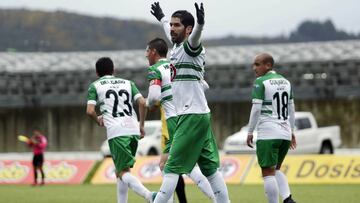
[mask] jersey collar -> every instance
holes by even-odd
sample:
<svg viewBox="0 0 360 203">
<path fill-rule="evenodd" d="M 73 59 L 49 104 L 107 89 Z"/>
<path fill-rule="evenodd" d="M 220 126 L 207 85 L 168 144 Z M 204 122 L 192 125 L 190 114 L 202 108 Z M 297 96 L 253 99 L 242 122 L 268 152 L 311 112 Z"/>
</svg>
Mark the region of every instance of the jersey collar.
<svg viewBox="0 0 360 203">
<path fill-rule="evenodd" d="M 106 76 L 102 76 L 101 79 L 106 78 L 114 78 L 114 76 L 112 75 L 104 75 Z"/>
</svg>

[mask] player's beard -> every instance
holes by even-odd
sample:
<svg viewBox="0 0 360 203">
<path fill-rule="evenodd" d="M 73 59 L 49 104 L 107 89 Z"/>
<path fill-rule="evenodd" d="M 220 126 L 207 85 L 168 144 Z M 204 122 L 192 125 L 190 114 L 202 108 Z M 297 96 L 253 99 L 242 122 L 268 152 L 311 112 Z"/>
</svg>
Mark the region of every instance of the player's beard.
<svg viewBox="0 0 360 203">
<path fill-rule="evenodd" d="M 185 39 L 185 31 L 184 31 L 180 33 L 176 33 L 172 31 L 171 30 L 171 34 L 170 32 L 172 42 L 177 44 L 182 43 Z"/>
</svg>

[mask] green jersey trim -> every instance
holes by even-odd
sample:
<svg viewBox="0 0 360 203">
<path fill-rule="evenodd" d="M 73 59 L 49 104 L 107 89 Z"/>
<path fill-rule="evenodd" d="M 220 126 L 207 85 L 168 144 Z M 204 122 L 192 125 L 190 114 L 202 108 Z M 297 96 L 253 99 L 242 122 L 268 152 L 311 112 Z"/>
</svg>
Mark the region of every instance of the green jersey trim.
<svg viewBox="0 0 360 203">
<path fill-rule="evenodd" d="M 263 101 L 263 103 L 261 104 L 266 105 L 272 105 L 272 101 Z"/>
<path fill-rule="evenodd" d="M 270 110 L 261 110 L 261 114 L 272 114 L 272 111 Z"/>
<path fill-rule="evenodd" d="M 175 79 L 173 80 L 176 81 L 195 81 L 200 80 L 200 78 L 194 75 L 176 75 Z"/>
<path fill-rule="evenodd" d="M 192 63 L 178 63 L 176 64 L 175 65 L 176 69 L 192 69 L 200 72 L 203 71 L 202 67 L 196 65 Z"/>
<path fill-rule="evenodd" d="M 89 87 L 88 91 L 87 100 L 90 101 L 97 101 L 98 97 L 97 98 L 97 93 L 94 83 L 92 83 Z"/>
<path fill-rule="evenodd" d="M 156 68 L 158 67 L 154 67 L 152 66 L 148 69 L 148 73 L 147 77 L 148 81 L 155 80 L 153 79 L 157 79 L 161 80 L 162 79 L 161 72 Z"/>
<path fill-rule="evenodd" d="M 189 41 L 185 41 L 183 44 L 185 52 L 190 56 L 195 57 L 199 55 L 200 55 L 201 51 L 202 53 L 203 47 L 201 43 L 196 49 L 191 48 L 191 47 L 188 42 Z"/>
<path fill-rule="evenodd" d="M 166 96 L 161 99 L 160 103 L 162 104 L 167 101 L 172 101 L 173 97 L 172 95 L 168 95 L 170 96 Z"/>
<path fill-rule="evenodd" d="M 252 99 L 257 99 L 264 100 L 265 87 L 263 83 L 265 81 L 269 79 L 279 78 L 283 78 L 284 77 L 278 74 L 274 71 L 269 71 L 264 75 L 260 77 L 259 77 L 255 80 L 253 89 L 252 94 Z"/>
<path fill-rule="evenodd" d="M 134 82 L 130 81 L 131 85 L 131 93 L 134 100 L 136 100 L 136 98 L 134 98 L 135 95 L 140 94 L 140 93 Z"/>
<path fill-rule="evenodd" d="M 171 85 L 169 84 L 166 85 L 161 88 L 161 92 L 165 92 L 167 90 L 171 89 Z"/>
</svg>

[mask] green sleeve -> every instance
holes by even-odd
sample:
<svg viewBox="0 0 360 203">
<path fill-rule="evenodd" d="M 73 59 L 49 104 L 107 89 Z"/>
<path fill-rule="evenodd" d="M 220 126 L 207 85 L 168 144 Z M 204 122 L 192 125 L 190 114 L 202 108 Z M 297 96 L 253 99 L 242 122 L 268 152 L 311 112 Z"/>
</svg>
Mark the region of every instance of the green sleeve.
<svg viewBox="0 0 360 203">
<path fill-rule="evenodd" d="M 201 43 L 198 47 L 195 48 L 192 48 L 188 42 L 189 41 L 185 41 L 183 44 L 185 52 L 190 56 L 192 57 L 196 57 L 196 56 L 200 55 L 201 51 L 202 53 L 203 47 Z"/>
<path fill-rule="evenodd" d="M 265 88 L 262 81 L 257 79 L 258 80 L 255 80 L 252 92 L 252 99 L 255 99 L 264 100 L 264 92 Z"/>
<path fill-rule="evenodd" d="M 131 92 L 133 99 L 134 97 L 134 96 L 140 93 L 134 82 L 131 81 Z"/>
<path fill-rule="evenodd" d="M 95 87 L 94 84 L 91 84 L 88 89 L 87 99 L 88 101 L 92 100 L 93 101 L 97 101 L 98 97 L 97 96 L 97 92 Z"/>
<path fill-rule="evenodd" d="M 155 80 L 153 79 L 157 79 L 161 80 L 162 79 L 161 74 L 161 72 L 156 68 L 152 66 L 148 69 L 148 73 L 147 77 L 148 81 Z"/>
</svg>

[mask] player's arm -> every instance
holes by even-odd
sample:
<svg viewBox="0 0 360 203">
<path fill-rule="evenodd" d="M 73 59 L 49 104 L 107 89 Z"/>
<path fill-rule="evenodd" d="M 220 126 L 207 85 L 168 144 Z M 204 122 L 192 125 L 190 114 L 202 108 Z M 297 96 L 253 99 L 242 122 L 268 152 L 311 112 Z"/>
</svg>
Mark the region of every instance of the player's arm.
<svg viewBox="0 0 360 203">
<path fill-rule="evenodd" d="M 88 89 L 87 102 L 86 114 L 92 118 L 99 126 L 104 126 L 103 121 L 103 120 L 102 116 L 98 116 L 96 112 L 95 108 L 97 101 L 97 94 L 95 86 L 92 83 Z"/>
<path fill-rule="evenodd" d="M 253 133 L 258 122 L 261 112 L 262 105 L 264 98 L 264 86 L 261 81 L 257 80 L 255 80 L 255 82 L 252 93 L 252 107 L 250 115 L 249 122 L 248 126 L 249 126 L 248 130 L 247 145 L 252 148 L 253 148 Z"/>
<path fill-rule="evenodd" d="M 86 112 L 88 116 L 89 116 L 100 126 L 104 126 L 103 121 L 103 119 L 101 115 L 99 117 L 97 114 L 95 109 L 95 105 L 93 104 L 89 104 L 88 102 Z"/>
<path fill-rule="evenodd" d="M 188 39 L 189 47 L 192 51 L 196 51 L 200 49 L 201 47 L 201 36 L 204 25 L 204 16 L 205 18 L 203 3 L 200 4 L 200 8 L 196 2 L 195 4 L 197 19 L 194 28 Z"/>
<path fill-rule="evenodd" d="M 292 135 L 290 148 L 293 149 L 295 149 L 297 145 L 296 140 L 295 133 L 294 135 L 295 125 L 295 108 L 293 96 L 292 90 L 291 92 L 288 109 L 289 113 L 289 121 L 291 129 Z"/>
<path fill-rule="evenodd" d="M 147 100 L 146 101 L 146 106 L 151 110 L 157 107 L 157 105 L 160 101 L 161 97 L 161 80 L 157 79 L 154 79 L 150 81 L 149 91 Z"/>
<path fill-rule="evenodd" d="M 146 102 L 144 98 L 136 86 L 134 82 L 131 81 L 130 83 L 131 85 L 131 94 L 133 98 L 133 102 L 134 101 L 138 104 L 139 116 L 139 122 L 140 132 L 141 138 L 145 135 L 144 124 L 146 116 L 146 111 L 145 102 Z"/>
<path fill-rule="evenodd" d="M 145 136 L 144 121 L 145 123 L 146 115 L 147 115 L 146 102 L 145 98 L 143 96 L 139 96 L 141 97 L 138 97 L 136 101 L 138 105 L 139 111 L 139 116 L 140 121 L 139 121 L 141 137 Z"/>
<path fill-rule="evenodd" d="M 261 99 L 260 101 L 256 101 L 255 104 L 253 100 L 253 102 L 248 125 L 249 125 L 248 133 L 247 144 L 249 147 L 253 148 L 252 143 L 253 145 L 253 133 L 255 129 L 257 123 L 261 112 L 262 103 Z"/>
<path fill-rule="evenodd" d="M 170 29 L 170 25 L 168 20 L 166 19 L 164 14 L 160 6 L 159 2 L 154 2 L 151 6 L 151 11 L 150 11 L 153 16 L 160 22 L 161 22 L 166 36 L 169 41 L 171 41 Z"/>
</svg>

